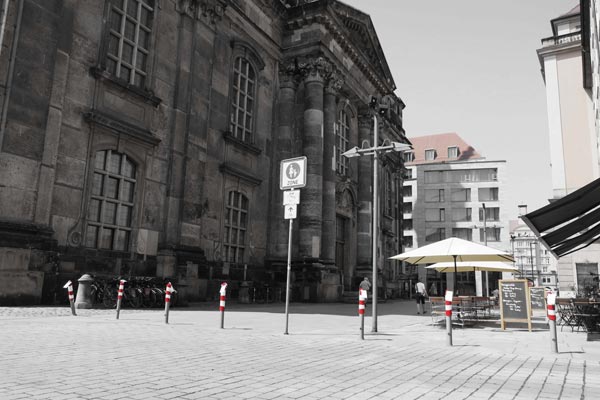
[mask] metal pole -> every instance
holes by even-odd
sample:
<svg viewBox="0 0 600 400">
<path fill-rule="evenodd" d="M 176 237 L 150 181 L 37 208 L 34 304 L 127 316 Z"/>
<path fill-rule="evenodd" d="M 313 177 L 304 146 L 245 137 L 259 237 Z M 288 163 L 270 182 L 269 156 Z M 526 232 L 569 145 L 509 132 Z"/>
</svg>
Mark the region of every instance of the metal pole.
<svg viewBox="0 0 600 400">
<path fill-rule="evenodd" d="M 291 261 L 292 245 L 292 233 L 293 219 L 290 219 L 289 222 L 288 248 L 287 269 L 286 292 L 285 318 L 286 320 L 285 326 L 285 330 L 284 334 L 288 335 L 288 328 L 289 316 L 288 309 L 289 307 L 290 289 Z"/>
<path fill-rule="evenodd" d="M 377 248 L 378 214 L 378 154 L 376 149 L 373 154 L 373 200 L 372 213 L 373 211 L 372 220 L 372 247 L 373 279 L 372 320 L 372 332 L 377 332 L 377 298 L 378 294 L 377 288 L 378 284 L 377 275 Z M 374 118 L 374 148 L 378 148 L 378 123 L 377 114 L 375 111 Z"/>
<path fill-rule="evenodd" d="M 486 224 L 487 220 L 487 216 L 486 207 L 485 203 L 482 203 L 483 210 L 484 234 L 484 245 L 487 246 L 487 226 Z M 489 280 L 488 271 L 485 271 L 485 278 L 486 292 L 486 296 L 489 297 Z"/>
<path fill-rule="evenodd" d="M 532 285 L 535 286 L 534 275 L 534 269 L 533 254 L 532 245 L 534 244 L 532 240 L 529 244 L 530 250 L 531 266 L 531 270 L 532 278 L 531 276 L 532 281 Z"/>
<path fill-rule="evenodd" d="M 548 292 L 547 297 L 547 314 L 549 322 L 549 327 L 551 334 L 551 348 L 554 353 L 558 353 L 557 335 L 556 328 L 556 312 L 555 308 L 556 298 L 556 294 L 552 292 Z"/>
</svg>

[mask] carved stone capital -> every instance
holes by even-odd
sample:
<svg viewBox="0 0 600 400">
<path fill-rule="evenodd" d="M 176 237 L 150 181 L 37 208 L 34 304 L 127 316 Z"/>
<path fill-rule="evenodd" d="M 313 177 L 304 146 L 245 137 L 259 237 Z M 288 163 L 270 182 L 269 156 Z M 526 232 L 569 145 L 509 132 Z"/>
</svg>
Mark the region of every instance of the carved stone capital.
<svg viewBox="0 0 600 400">
<path fill-rule="evenodd" d="M 335 71 L 328 76 L 325 87 L 325 93 L 328 94 L 337 95 L 342 87 L 344 82 L 344 80 L 339 72 Z"/>
<path fill-rule="evenodd" d="M 308 58 L 298 63 L 298 67 L 305 81 L 308 82 L 315 81 L 324 82 L 327 77 L 331 74 L 333 68 L 330 62 L 323 57 L 314 57 L 312 58 Z"/>
<path fill-rule="evenodd" d="M 287 88 L 296 89 L 299 83 L 300 78 L 296 62 L 292 60 L 279 64 L 279 80 L 281 88 Z"/>
<path fill-rule="evenodd" d="M 227 0 L 178 0 L 177 9 L 180 13 L 188 15 L 193 18 L 199 19 L 202 17 L 207 18 L 213 25 L 216 21 L 221 20 L 227 6 Z"/>
<path fill-rule="evenodd" d="M 358 117 L 358 121 L 359 129 L 364 130 L 362 129 L 369 130 L 372 128 L 373 124 L 373 115 L 367 110 L 363 110 L 362 107 L 359 111 Z"/>
</svg>

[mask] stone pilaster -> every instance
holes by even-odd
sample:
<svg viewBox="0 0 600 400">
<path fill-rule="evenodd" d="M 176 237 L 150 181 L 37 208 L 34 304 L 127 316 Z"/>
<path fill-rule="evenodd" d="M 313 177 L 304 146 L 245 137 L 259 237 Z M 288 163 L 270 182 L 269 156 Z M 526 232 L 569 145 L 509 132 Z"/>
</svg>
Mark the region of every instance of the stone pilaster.
<svg viewBox="0 0 600 400">
<path fill-rule="evenodd" d="M 371 259 L 372 249 L 372 183 L 373 173 L 372 164 L 373 160 L 371 156 L 358 157 L 358 200 L 359 204 L 358 215 L 357 242 L 357 265 L 358 269 L 371 268 L 372 258 Z M 366 110 L 361 110 L 359 117 L 359 147 L 365 141 L 372 145 L 373 116 Z"/>
<path fill-rule="evenodd" d="M 305 99 L 303 120 L 304 124 L 303 141 L 303 153 L 307 158 L 307 183 L 301 196 L 300 215 L 300 231 L 299 256 L 302 258 L 317 259 L 321 258 L 322 223 L 323 161 L 323 133 L 324 129 L 323 122 L 324 81 L 330 70 L 330 64 L 322 57 L 307 60 L 299 65 L 304 77 L 304 85 Z"/>
<path fill-rule="evenodd" d="M 326 82 L 324 98 L 324 139 L 323 162 L 323 206 L 322 229 L 322 247 L 321 256 L 325 264 L 333 264 L 335 260 L 336 226 L 336 207 L 335 203 L 336 183 L 335 175 L 336 165 L 335 154 L 336 136 L 335 127 L 337 111 L 337 94 L 343 82 L 337 73 L 332 73 Z"/>
<path fill-rule="evenodd" d="M 273 176 L 274 182 L 279 182 L 279 169 L 280 161 L 294 156 L 293 151 L 293 139 L 295 115 L 294 111 L 298 82 L 298 77 L 296 68 L 293 62 L 292 63 L 280 65 L 279 76 L 279 94 L 278 109 L 279 119 L 278 132 L 276 144 L 277 148 L 274 163 L 277 167 L 276 172 Z M 270 242 L 274 243 L 273 256 L 276 258 L 286 259 L 288 248 L 288 221 L 283 219 L 283 210 L 282 203 L 283 195 L 278 185 L 274 185 L 275 196 L 276 200 L 273 205 L 273 211 L 272 215 L 276 216 L 275 234 Z"/>
</svg>

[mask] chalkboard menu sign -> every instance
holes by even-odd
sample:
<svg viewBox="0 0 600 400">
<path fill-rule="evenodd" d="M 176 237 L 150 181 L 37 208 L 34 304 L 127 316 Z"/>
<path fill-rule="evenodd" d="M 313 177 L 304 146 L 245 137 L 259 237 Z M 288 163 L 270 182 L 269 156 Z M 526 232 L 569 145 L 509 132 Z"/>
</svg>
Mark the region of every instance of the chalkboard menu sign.
<svg viewBox="0 0 600 400">
<path fill-rule="evenodd" d="M 499 280 L 500 288 L 499 292 L 500 298 L 501 326 L 504 331 L 507 322 L 524 322 L 528 323 L 529 331 L 531 331 L 531 317 L 529 291 L 527 280 Z"/>
<path fill-rule="evenodd" d="M 546 306 L 545 301 L 545 288 L 543 287 L 532 287 L 528 289 L 530 289 L 530 293 L 531 305 L 532 309 L 540 309 L 545 310 Z"/>
</svg>

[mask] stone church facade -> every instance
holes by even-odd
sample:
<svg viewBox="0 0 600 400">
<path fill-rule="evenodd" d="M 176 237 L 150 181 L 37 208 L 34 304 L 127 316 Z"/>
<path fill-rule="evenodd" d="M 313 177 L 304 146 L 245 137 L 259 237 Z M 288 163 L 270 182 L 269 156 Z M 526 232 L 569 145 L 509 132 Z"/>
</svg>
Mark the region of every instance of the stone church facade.
<svg viewBox="0 0 600 400">
<path fill-rule="evenodd" d="M 0 303 L 9 304 L 54 302 L 64 282 L 87 273 L 97 276 L 156 276 L 175 280 L 188 300 L 202 300 L 213 297 L 220 282 L 227 279 L 234 293 L 243 282 L 280 287 L 285 284 L 289 223 L 284 217 L 279 179 L 281 159 L 307 156 L 307 179 L 292 232 L 293 300 L 337 301 L 345 290 L 356 290 L 356 280 L 371 272 L 372 156 L 348 159 L 340 154 L 366 141 L 373 145 L 373 110 L 368 106 L 372 95 L 383 106 L 379 123 L 380 144 L 387 140 L 407 143 L 402 126 L 402 101 L 392 93 L 396 88 L 369 16 L 339 1 L 193 0 L 18 0 L 9 2 L 0 55 Z M 402 165 L 397 152 L 381 156 L 379 256 L 382 284 L 394 278 L 396 268 L 386 258 L 401 251 L 401 211 Z"/>
</svg>

